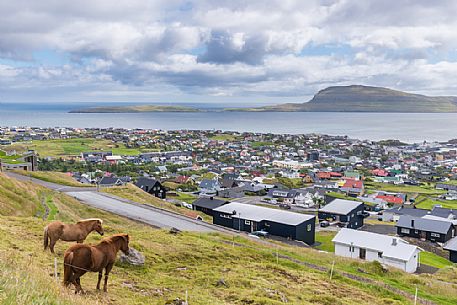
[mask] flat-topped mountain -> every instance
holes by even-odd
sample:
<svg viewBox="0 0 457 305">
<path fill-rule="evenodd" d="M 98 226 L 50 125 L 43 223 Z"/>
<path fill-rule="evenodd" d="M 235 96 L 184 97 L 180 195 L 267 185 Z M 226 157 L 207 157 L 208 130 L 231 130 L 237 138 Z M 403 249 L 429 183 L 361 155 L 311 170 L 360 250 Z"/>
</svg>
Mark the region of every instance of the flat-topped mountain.
<svg viewBox="0 0 457 305">
<path fill-rule="evenodd" d="M 258 111 L 323 112 L 414 112 L 418 113 L 435 112 L 457 112 L 457 97 L 449 96 L 444 96 L 434 97 L 404 92 L 381 87 L 376 87 L 357 85 L 349 86 L 335 86 L 329 87 L 318 92 L 309 102 L 301 103 L 292 103 L 254 108 L 239 108 L 225 109 L 228 111 Z"/>
<path fill-rule="evenodd" d="M 201 110 L 191 107 L 183 106 L 179 106 L 165 105 L 167 106 L 159 105 L 133 105 L 131 106 L 110 106 L 92 107 L 72 110 L 68 113 L 127 113 L 150 112 L 198 112 Z"/>
</svg>

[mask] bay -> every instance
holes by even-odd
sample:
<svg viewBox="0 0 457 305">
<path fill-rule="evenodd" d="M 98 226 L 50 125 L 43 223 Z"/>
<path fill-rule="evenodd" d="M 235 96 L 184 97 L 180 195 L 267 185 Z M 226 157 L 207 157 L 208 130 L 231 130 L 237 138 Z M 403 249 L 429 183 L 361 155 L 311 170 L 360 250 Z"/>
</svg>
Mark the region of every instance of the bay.
<svg viewBox="0 0 457 305">
<path fill-rule="evenodd" d="M 377 113 L 289 112 L 265 112 L 261 113 L 249 112 L 228 112 L 212 111 L 196 113 L 70 113 L 67 111 L 89 104 L 50 104 L 44 105 L 29 103 L 31 104 L 0 104 L 0 126 L 66 127 L 89 128 L 87 127 L 104 128 L 108 127 L 156 129 L 169 130 L 187 129 L 196 130 L 222 130 L 227 131 L 298 134 L 317 133 L 335 135 L 346 135 L 353 138 L 374 140 L 391 139 L 397 139 L 409 143 L 427 141 L 445 141 L 457 138 L 457 113 Z"/>
</svg>

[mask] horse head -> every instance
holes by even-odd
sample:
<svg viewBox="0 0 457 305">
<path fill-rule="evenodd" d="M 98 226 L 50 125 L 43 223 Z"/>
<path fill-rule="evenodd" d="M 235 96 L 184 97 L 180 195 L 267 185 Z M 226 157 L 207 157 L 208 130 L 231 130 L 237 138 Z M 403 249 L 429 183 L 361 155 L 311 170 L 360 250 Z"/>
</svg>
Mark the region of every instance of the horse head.
<svg viewBox="0 0 457 305">
<path fill-rule="evenodd" d="M 102 236 L 104 235 L 104 231 L 102 225 L 102 220 L 97 219 L 97 220 L 94 221 L 92 229 L 93 230 L 97 232 Z"/>
<path fill-rule="evenodd" d="M 120 249 L 124 254 L 129 255 L 129 235 L 127 234 L 121 234 L 122 240 Z"/>
</svg>

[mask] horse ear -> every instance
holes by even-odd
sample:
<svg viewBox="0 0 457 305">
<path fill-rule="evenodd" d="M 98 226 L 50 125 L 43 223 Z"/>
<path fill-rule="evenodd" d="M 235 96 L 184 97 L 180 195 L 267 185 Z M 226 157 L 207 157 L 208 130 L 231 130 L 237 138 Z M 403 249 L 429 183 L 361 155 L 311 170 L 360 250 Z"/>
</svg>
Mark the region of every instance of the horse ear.
<svg viewBox="0 0 457 305">
<path fill-rule="evenodd" d="M 130 235 L 126 234 L 124 235 L 123 236 L 124 239 L 128 244 L 129 240 L 129 236 Z"/>
</svg>

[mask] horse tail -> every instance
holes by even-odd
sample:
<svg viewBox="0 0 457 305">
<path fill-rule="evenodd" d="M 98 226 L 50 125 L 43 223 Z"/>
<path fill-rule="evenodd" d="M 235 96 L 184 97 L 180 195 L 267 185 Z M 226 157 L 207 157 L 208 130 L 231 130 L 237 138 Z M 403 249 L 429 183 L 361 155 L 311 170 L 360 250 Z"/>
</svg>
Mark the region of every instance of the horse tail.
<svg viewBox="0 0 457 305">
<path fill-rule="evenodd" d="M 64 259 L 64 277 L 63 282 L 65 286 L 69 286 L 72 283 L 73 279 L 72 280 L 73 276 L 72 263 L 74 254 L 73 251 L 72 252 L 66 253 L 65 252 Z"/>
<path fill-rule="evenodd" d="M 49 240 L 48 231 L 48 227 L 47 225 L 44 229 L 44 238 L 43 242 L 44 250 L 46 250 L 49 244 L 48 245 Z"/>
</svg>

